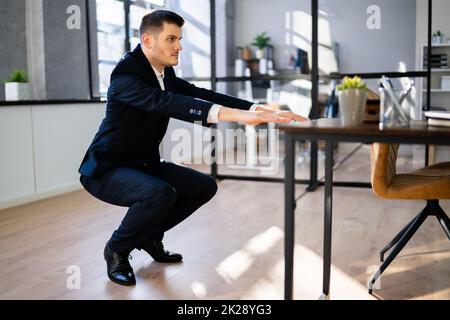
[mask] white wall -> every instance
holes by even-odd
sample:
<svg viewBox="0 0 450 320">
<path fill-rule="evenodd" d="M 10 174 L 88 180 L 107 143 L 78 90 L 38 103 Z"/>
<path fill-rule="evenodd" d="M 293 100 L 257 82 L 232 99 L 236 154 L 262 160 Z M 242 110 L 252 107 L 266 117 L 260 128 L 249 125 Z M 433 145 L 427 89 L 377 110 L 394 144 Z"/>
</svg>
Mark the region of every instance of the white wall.
<svg viewBox="0 0 450 320">
<path fill-rule="evenodd" d="M 266 30 L 271 39 L 270 42 L 275 48 L 274 52 L 275 56 L 276 67 L 285 69 L 287 66 L 289 54 L 294 51 L 295 46 L 290 44 L 292 39 L 292 35 L 289 30 L 293 24 L 286 21 L 286 14 L 292 12 L 306 12 L 308 15 L 310 11 L 310 1 L 280 0 L 276 1 L 275 5 L 273 1 L 267 0 L 235 0 L 235 47 L 250 45 L 253 41 L 254 36 Z M 305 21 L 299 21 L 295 23 L 310 39 L 310 29 Z M 291 40 L 286 41 L 286 37 L 291 38 Z"/>
<path fill-rule="evenodd" d="M 400 62 L 404 62 L 410 70 L 414 68 L 415 62 L 415 23 L 416 9 L 414 0 L 320 0 L 319 5 L 319 42 L 323 44 L 319 59 L 319 68 L 328 69 L 324 62 L 329 56 L 326 46 L 330 46 L 333 40 L 340 44 L 340 72 L 373 72 L 397 70 Z M 256 34 L 267 30 L 275 47 L 275 62 L 279 68 L 287 68 L 289 54 L 299 47 L 310 51 L 311 30 L 310 1 L 280 0 L 276 1 L 264 0 L 243 0 L 236 2 L 236 46 L 249 45 Z M 366 22 L 368 17 L 367 8 L 371 5 L 378 5 L 381 9 L 381 30 L 368 30 Z"/>
<path fill-rule="evenodd" d="M 91 141 L 104 115 L 105 107 L 104 103 L 94 104 L 43 105 L 33 106 L 13 106 L 0 108 L 0 148 L 1 152 L 0 163 L 0 209 L 11 206 L 51 196 L 80 188 L 78 169 L 85 152 Z"/>
</svg>

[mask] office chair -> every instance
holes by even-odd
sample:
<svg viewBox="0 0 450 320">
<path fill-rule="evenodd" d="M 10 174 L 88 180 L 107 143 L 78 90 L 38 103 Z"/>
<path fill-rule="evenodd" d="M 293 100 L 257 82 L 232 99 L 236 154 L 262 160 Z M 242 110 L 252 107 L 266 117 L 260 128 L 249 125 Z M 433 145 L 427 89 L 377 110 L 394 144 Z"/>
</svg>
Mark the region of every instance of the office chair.
<svg viewBox="0 0 450 320">
<path fill-rule="evenodd" d="M 438 220 L 450 240 L 450 220 L 439 204 L 439 199 L 450 199 L 450 162 L 443 162 L 428 166 L 412 172 L 401 174 L 396 174 L 396 162 L 399 146 L 398 144 L 384 144 L 374 143 L 371 147 L 371 177 L 372 189 L 377 196 L 388 199 L 419 199 L 426 200 L 426 205 L 424 209 L 397 234 L 380 252 L 380 260 L 382 264 L 369 280 L 368 287 L 369 294 L 372 293 L 374 283 L 381 274 L 389 265 L 411 238 L 428 216 L 435 216 Z M 384 261 L 384 254 L 392 248 L 393 249 Z"/>
</svg>

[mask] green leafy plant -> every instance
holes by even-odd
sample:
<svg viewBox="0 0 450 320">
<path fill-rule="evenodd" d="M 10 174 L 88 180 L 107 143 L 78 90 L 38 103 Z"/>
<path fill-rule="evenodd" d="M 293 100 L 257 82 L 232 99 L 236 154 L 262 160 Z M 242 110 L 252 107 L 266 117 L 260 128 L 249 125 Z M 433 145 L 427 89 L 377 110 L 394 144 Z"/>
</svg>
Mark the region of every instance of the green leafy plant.
<svg viewBox="0 0 450 320">
<path fill-rule="evenodd" d="M 437 30 L 437 31 L 433 33 L 434 38 L 435 37 L 438 37 L 443 36 L 442 32 L 439 30 Z"/>
<path fill-rule="evenodd" d="M 349 89 L 365 89 L 368 87 L 367 86 L 361 78 L 357 76 L 355 76 L 352 78 L 345 76 L 341 83 L 341 84 L 336 87 L 338 89 L 337 90 L 341 91 Z"/>
<path fill-rule="evenodd" d="M 16 82 L 23 83 L 28 82 L 26 72 L 20 69 L 14 69 L 10 74 L 9 80 L 5 82 Z"/>
<path fill-rule="evenodd" d="M 253 41 L 252 45 L 256 46 L 257 48 L 262 49 L 268 46 L 269 40 L 270 42 L 270 38 L 265 31 L 263 33 L 256 35 Z"/>
</svg>

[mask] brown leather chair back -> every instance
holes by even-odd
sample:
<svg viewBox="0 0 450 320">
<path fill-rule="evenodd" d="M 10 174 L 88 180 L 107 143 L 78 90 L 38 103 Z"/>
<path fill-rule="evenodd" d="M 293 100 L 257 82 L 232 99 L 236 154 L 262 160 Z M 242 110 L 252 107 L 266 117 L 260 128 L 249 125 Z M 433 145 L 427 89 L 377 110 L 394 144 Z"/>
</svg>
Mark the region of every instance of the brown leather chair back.
<svg viewBox="0 0 450 320">
<path fill-rule="evenodd" d="M 396 162 L 398 153 L 399 145 L 397 144 L 388 144 L 374 143 L 371 147 L 371 178 L 372 188 L 375 194 L 381 197 L 385 197 L 387 193 L 387 190 L 390 185 L 396 174 Z"/>
</svg>

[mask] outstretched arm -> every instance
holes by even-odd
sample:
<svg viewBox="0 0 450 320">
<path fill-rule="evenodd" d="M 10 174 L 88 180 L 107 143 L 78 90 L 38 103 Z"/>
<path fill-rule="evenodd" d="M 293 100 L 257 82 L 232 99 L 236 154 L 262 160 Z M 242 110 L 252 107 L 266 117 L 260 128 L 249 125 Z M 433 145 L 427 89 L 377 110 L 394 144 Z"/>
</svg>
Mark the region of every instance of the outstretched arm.
<svg viewBox="0 0 450 320">
<path fill-rule="evenodd" d="M 271 104 L 273 105 L 258 105 L 255 110 L 258 111 L 264 111 L 270 113 L 271 113 L 280 117 L 287 117 L 291 118 L 291 121 L 303 122 L 304 121 L 309 120 L 308 118 L 301 116 L 290 111 L 280 110 L 279 111 L 279 106 L 275 104 Z"/>
<path fill-rule="evenodd" d="M 218 121 L 239 122 L 248 125 L 257 125 L 263 123 L 271 122 L 276 123 L 287 123 L 291 121 L 305 121 L 306 119 L 302 117 L 289 112 L 281 112 L 277 113 L 271 110 L 267 110 L 262 107 L 258 110 L 252 111 L 242 110 L 231 108 L 225 107 L 221 107 L 218 117 Z"/>
<path fill-rule="evenodd" d="M 198 87 L 180 78 L 175 78 L 177 88 L 181 91 L 182 94 L 193 97 L 212 102 L 213 103 L 224 106 L 244 110 L 248 110 L 254 104 L 248 101 L 237 98 L 229 95 L 218 93 L 214 91 L 207 89 Z"/>
</svg>

